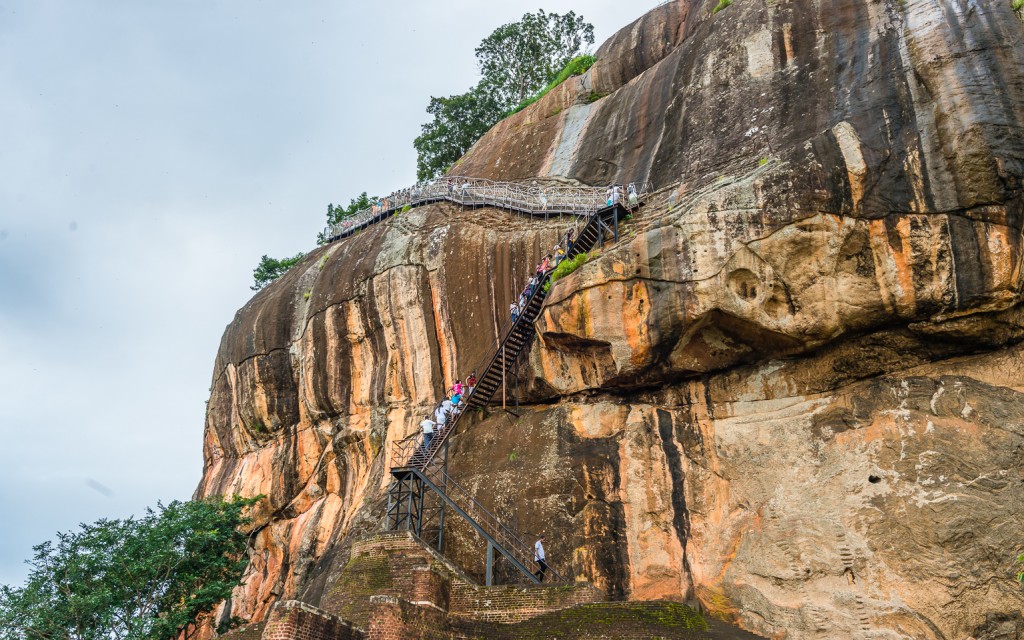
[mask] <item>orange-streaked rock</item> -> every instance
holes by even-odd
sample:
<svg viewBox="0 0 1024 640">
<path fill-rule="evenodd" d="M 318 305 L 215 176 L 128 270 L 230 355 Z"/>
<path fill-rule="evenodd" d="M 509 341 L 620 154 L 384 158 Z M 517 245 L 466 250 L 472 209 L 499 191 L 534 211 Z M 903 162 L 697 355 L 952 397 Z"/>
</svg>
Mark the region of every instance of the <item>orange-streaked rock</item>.
<svg viewBox="0 0 1024 640">
<path fill-rule="evenodd" d="M 507 179 L 558 176 L 591 184 L 651 179 L 660 190 L 621 230 L 624 238 L 554 285 L 537 326 L 539 337 L 521 374 L 522 416 L 474 417 L 453 443 L 451 473 L 487 507 L 529 537 L 546 530 L 554 566 L 619 598 L 697 599 L 707 610 L 766 636 L 778 638 L 1001 638 L 1024 634 L 1024 598 L 1011 573 L 1024 511 L 1024 303 L 1024 33 L 1007 3 L 974 4 L 964 11 L 929 1 L 737 3 L 715 14 L 709 2 L 681 1 L 660 6 L 601 47 L 597 65 L 491 130 L 457 166 L 460 173 Z M 204 440 L 205 470 L 197 494 L 263 494 L 250 573 L 223 614 L 261 619 L 278 598 L 301 598 L 317 605 L 340 573 L 352 538 L 380 524 L 391 444 L 408 436 L 446 388 L 485 358 L 525 275 L 567 225 L 440 205 L 414 210 L 314 253 L 247 304 L 227 328 L 216 362 Z M 446 553 L 469 572 L 482 572 L 481 544 L 453 518 Z"/>
</svg>

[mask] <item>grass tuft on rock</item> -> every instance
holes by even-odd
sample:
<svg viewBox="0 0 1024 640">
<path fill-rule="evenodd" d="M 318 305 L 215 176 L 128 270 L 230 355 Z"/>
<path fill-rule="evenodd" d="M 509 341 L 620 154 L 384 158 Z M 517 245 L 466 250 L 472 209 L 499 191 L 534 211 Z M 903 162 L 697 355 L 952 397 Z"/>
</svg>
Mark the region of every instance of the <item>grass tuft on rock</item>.
<svg viewBox="0 0 1024 640">
<path fill-rule="evenodd" d="M 551 283 L 569 275 L 575 271 L 589 260 L 592 255 L 589 253 L 581 253 L 573 258 L 564 260 L 560 262 L 553 272 L 551 278 Z"/>
<path fill-rule="evenodd" d="M 713 14 L 717 13 L 723 10 L 728 7 L 732 4 L 732 0 L 720 0 L 718 5 L 713 9 Z"/>
</svg>

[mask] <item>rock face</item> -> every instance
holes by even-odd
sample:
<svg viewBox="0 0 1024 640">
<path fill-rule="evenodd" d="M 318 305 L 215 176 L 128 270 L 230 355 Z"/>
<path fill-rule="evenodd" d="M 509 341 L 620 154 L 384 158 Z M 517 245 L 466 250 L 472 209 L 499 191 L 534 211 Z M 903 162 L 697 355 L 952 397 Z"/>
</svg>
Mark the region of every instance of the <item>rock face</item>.
<svg viewBox="0 0 1024 640">
<path fill-rule="evenodd" d="M 624 238 L 553 287 L 537 327 L 539 335 L 522 374 L 524 407 L 520 419 L 495 414 L 456 436 L 451 475 L 523 532 L 547 531 L 555 566 L 623 599 L 695 599 L 708 610 L 762 635 L 781 638 L 1024 638 L 1024 595 L 1013 579 L 1013 562 L 1024 541 L 1024 196 L 1024 28 L 1007 3 L 907 0 L 778 3 L 741 0 L 715 14 L 712 2 L 674 2 L 658 7 L 600 47 L 597 65 L 489 131 L 456 168 L 459 173 L 504 179 L 558 176 L 591 184 L 651 180 L 660 191 L 624 229 Z M 346 559 L 350 539 L 378 525 L 391 441 L 405 437 L 446 387 L 485 357 L 518 283 L 569 221 L 538 222 L 436 205 L 411 211 L 360 235 L 320 249 L 242 308 L 227 330 L 217 358 L 205 438 L 206 473 L 196 494 L 265 493 L 250 576 L 223 613 L 260 619 L 278 598 L 299 598 L 318 605 Z M 479 544 L 456 527 L 447 553 L 470 573 L 480 569 Z"/>
<path fill-rule="evenodd" d="M 464 368 L 484 359 L 514 295 L 510 282 L 535 264 L 535 256 L 555 244 L 563 222 L 526 222 L 495 211 L 462 212 L 456 207 L 433 205 L 404 213 L 351 239 L 320 248 L 240 310 L 226 332 L 217 359 L 207 417 L 204 448 L 205 473 L 196 495 L 226 494 L 267 495 L 256 521 L 261 527 L 255 542 L 263 555 L 254 558 L 251 576 L 232 604 L 231 615 L 261 618 L 279 597 L 301 595 L 306 588 L 321 589 L 326 576 L 321 575 L 348 535 L 365 532 L 379 512 L 390 442 L 408 436 Z"/>
</svg>

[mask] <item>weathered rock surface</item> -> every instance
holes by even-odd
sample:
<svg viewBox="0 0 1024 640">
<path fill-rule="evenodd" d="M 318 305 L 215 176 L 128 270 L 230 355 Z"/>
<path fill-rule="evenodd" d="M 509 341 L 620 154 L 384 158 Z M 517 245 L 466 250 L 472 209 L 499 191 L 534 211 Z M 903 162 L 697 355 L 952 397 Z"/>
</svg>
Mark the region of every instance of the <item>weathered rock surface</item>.
<svg viewBox="0 0 1024 640">
<path fill-rule="evenodd" d="M 496 332 L 518 290 L 511 287 L 513 273 L 520 278 L 536 263 L 535 255 L 552 247 L 565 222 L 529 222 L 495 211 L 460 212 L 456 207 L 433 205 L 404 213 L 351 239 L 320 248 L 240 310 L 226 332 L 216 362 L 204 442 L 205 473 L 196 495 L 226 494 L 267 495 L 256 521 L 262 527 L 256 541 L 262 556 L 253 559 L 252 574 L 233 605 L 233 615 L 262 617 L 278 597 L 300 595 L 328 562 L 346 534 L 363 532 L 387 481 L 385 451 L 393 440 L 408 436 L 446 388 L 488 353 Z"/>
<path fill-rule="evenodd" d="M 596 66 L 490 131 L 459 164 L 458 172 L 503 179 L 558 175 L 592 184 L 651 179 L 661 190 L 625 228 L 625 238 L 552 288 L 525 371 L 523 417 L 492 416 L 456 437 L 451 474 L 523 532 L 547 531 L 555 565 L 623 599 L 697 599 L 704 607 L 763 635 L 782 638 L 1024 638 L 1024 596 L 1013 578 L 1013 560 L 1024 544 L 1024 220 L 1024 27 L 1006 2 L 911 0 L 764 3 L 739 0 L 714 15 L 711 2 L 673 2 L 653 11 L 603 45 Z M 267 494 L 250 575 L 231 604 L 231 614 L 260 618 L 279 597 L 318 602 L 346 562 L 347 540 L 378 523 L 391 441 L 406 436 L 446 387 L 484 357 L 521 278 L 565 226 L 437 206 L 411 211 L 350 239 L 320 249 L 242 309 L 227 330 L 216 363 L 206 429 L 204 478 L 197 493 Z M 470 573 L 480 569 L 472 537 L 455 529 L 448 552 Z"/>
</svg>

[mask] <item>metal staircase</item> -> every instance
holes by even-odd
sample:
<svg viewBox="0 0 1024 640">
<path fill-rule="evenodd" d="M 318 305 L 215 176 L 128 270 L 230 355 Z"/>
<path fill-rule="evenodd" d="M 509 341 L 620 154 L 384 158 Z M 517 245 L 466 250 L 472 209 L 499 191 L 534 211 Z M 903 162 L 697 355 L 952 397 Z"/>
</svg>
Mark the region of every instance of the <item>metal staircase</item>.
<svg viewBox="0 0 1024 640">
<path fill-rule="evenodd" d="M 550 271 L 543 275 L 517 319 L 509 321 L 499 334 L 501 338 L 482 373 L 473 391 L 463 403 L 464 408 L 435 433 L 429 447 L 423 447 L 418 438 L 395 443 L 391 460 L 392 483 L 390 487 L 386 523 L 388 530 L 412 530 L 429 544 L 442 551 L 445 513 L 448 508 L 468 522 L 487 543 L 487 585 L 492 584 L 494 551 L 498 552 L 535 584 L 539 582 L 533 571 L 533 547 L 522 540 L 518 533 L 500 521 L 447 475 L 448 444 L 451 436 L 475 409 L 484 409 L 506 384 L 521 355 L 527 352 L 535 332 L 535 323 L 547 296 L 551 275 Z M 618 222 L 629 211 L 621 204 L 600 209 L 586 218 L 586 222 L 565 257 L 569 259 L 603 244 L 608 234 L 618 238 Z M 548 572 L 553 581 L 560 582 L 564 579 L 549 565 Z"/>
</svg>

